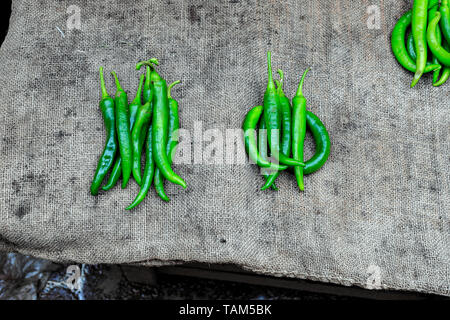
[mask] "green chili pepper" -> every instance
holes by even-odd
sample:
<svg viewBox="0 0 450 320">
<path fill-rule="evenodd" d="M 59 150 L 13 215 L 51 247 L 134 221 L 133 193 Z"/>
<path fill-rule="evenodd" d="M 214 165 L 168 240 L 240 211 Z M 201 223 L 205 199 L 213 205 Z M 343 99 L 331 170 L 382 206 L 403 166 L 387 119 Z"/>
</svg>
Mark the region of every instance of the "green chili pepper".
<svg viewBox="0 0 450 320">
<path fill-rule="evenodd" d="M 436 29 L 440 19 L 442 18 L 440 12 L 436 12 L 434 18 L 430 21 L 427 32 L 427 37 L 428 45 L 433 54 L 436 56 L 441 63 L 450 68 L 450 53 L 447 51 L 440 45 L 436 36 Z"/>
<path fill-rule="evenodd" d="M 147 65 L 146 68 L 146 80 L 144 85 L 143 96 L 144 104 L 148 102 L 153 103 L 152 100 L 153 93 L 152 89 L 151 80 L 151 70 L 154 68 Z M 144 123 L 143 129 L 142 127 L 141 134 L 139 140 L 140 150 L 142 150 L 143 145 L 147 135 L 147 131 L 151 123 L 150 122 L 145 124 Z M 154 65 L 159 65 L 158 60 L 154 58 L 149 60 L 156 64 Z"/>
<path fill-rule="evenodd" d="M 264 117 L 261 117 L 260 122 L 259 120 L 258 141 L 258 148 L 261 158 L 265 161 L 269 160 L 268 159 L 268 154 L 267 147 L 268 149 L 267 138 L 267 129 L 266 129 Z M 266 181 L 271 177 L 271 174 L 265 172 L 270 171 L 265 168 L 263 168 L 263 175 Z M 278 189 L 274 182 L 273 184 L 272 182 L 271 188 L 276 191 Z"/>
<path fill-rule="evenodd" d="M 316 148 L 315 154 L 305 163 L 305 167 L 303 168 L 304 174 L 311 174 L 319 170 L 326 162 L 329 156 L 330 152 L 330 139 L 327 131 L 324 125 L 316 115 L 309 111 L 306 111 L 306 120 L 307 126 L 312 133 Z M 289 169 L 295 168 L 294 166 Z"/>
<path fill-rule="evenodd" d="M 413 79 L 411 85 L 412 88 L 417 84 L 425 70 L 427 59 L 427 41 L 426 36 L 427 22 L 427 18 L 428 0 L 414 0 L 413 4 L 412 15 L 412 32 L 415 44 L 416 52 L 417 56 L 416 63 L 416 71 Z"/>
<path fill-rule="evenodd" d="M 186 188 L 186 184 L 184 180 L 175 173 L 172 169 L 167 156 L 166 146 L 164 142 L 167 138 L 168 132 L 169 110 L 167 94 L 167 87 L 166 82 L 154 69 L 151 73 L 151 80 L 153 84 L 153 88 L 154 92 L 153 97 L 153 114 L 152 125 L 153 131 L 152 135 L 153 139 L 153 151 L 155 163 L 165 178 L 166 179 L 171 182 Z M 148 65 L 149 61 L 144 61 L 139 63 L 136 67 L 139 71 L 140 66 L 146 64 Z"/>
<path fill-rule="evenodd" d="M 431 21 L 431 20 L 434 16 L 434 15 L 439 9 L 439 0 L 429 0 L 429 8 L 428 12 L 427 21 Z M 433 73 L 433 84 L 437 82 L 439 78 L 440 70 L 435 70 Z M 440 28 L 436 28 L 436 35 L 439 39 L 439 43 L 441 43 L 442 39 L 442 34 Z M 433 55 L 432 54 L 431 61 L 434 64 L 440 64 L 438 59 Z"/>
<path fill-rule="evenodd" d="M 268 67 L 268 84 L 264 96 L 264 111 L 263 115 L 266 123 L 268 137 L 268 141 L 272 156 L 283 164 L 295 166 L 303 166 L 303 163 L 289 157 L 281 152 L 280 147 L 281 114 L 279 97 L 273 80 L 271 62 L 271 52 L 267 51 Z"/>
<path fill-rule="evenodd" d="M 450 10 L 449 1 L 447 0 L 441 0 L 441 5 L 439 10 L 442 16 L 442 18 L 440 22 L 440 26 L 444 37 L 446 39 L 447 43 L 450 43 Z"/>
<path fill-rule="evenodd" d="M 308 160 L 305 164 L 304 170 L 304 174 L 310 174 L 317 171 L 324 165 L 328 158 L 330 153 L 330 144 L 331 146 L 329 135 L 325 127 L 321 121 L 316 115 L 309 111 L 306 111 L 306 118 L 307 124 L 313 136 L 315 143 L 316 151 L 313 157 Z"/>
<path fill-rule="evenodd" d="M 138 111 L 138 113 L 134 127 L 132 131 L 132 135 L 133 163 L 132 170 L 133 176 L 138 185 L 141 185 L 141 179 L 142 181 L 141 172 L 141 159 L 142 145 L 140 144 L 142 132 L 146 132 L 145 128 L 150 122 L 152 114 L 152 103 L 149 101 L 142 106 Z"/>
<path fill-rule="evenodd" d="M 114 76 L 117 89 L 115 99 L 116 110 L 115 114 L 116 118 L 116 126 L 118 138 L 120 154 L 122 161 L 121 165 L 122 167 L 122 175 L 123 179 L 122 184 L 122 188 L 125 188 L 128 182 L 131 175 L 132 154 L 130 129 L 129 118 L 128 98 L 126 93 L 120 85 L 119 81 L 115 72 L 113 70 L 112 75 Z"/>
<path fill-rule="evenodd" d="M 392 32 L 391 39 L 391 45 L 393 53 L 397 60 L 403 67 L 409 71 L 414 72 L 417 70 L 415 61 L 411 59 L 407 52 L 405 45 L 405 37 L 407 29 L 411 23 L 412 17 L 412 12 L 408 11 L 399 19 Z M 425 67 L 424 74 L 441 68 L 441 66 L 436 64 L 437 65 L 429 65 Z"/>
<path fill-rule="evenodd" d="M 126 210 L 130 210 L 134 208 L 142 202 L 145 198 L 150 188 L 153 178 L 155 168 L 152 149 L 152 129 L 151 124 L 147 132 L 146 155 L 146 163 L 142 182 L 140 190 L 138 194 L 130 206 L 127 207 Z"/>
<path fill-rule="evenodd" d="M 121 163 L 121 159 L 120 155 L 117 155 L 116 160 L 116 161 L 110 174 L 109 178 L 107 182 L 102 188 L 102 189 L 106 191 L 111 189 L 115 186 L 121 175 L 122 169 Z"/>
<path fill-rule="evenodd" d="M 283 72 L 279 68 L 278 72 L 280 76 L 280 81 L 276 80 L 277 86 L 277 92 L 279 97 L 282 121 L 281 152 L 286 155 L 290 155 L 291 151 L 291 122 L 292 118 L 290 101 L 285 95 L 282 88 L 283 84 L 284 76 Z M 265 185 L 260 190 L 264 190 L 272 186 L 274 181 L 276 180 L 280 173 L 279 171 L 272 173 L 266 180 Z"/>
<path fill-rule="evenodd" d="M 172 98 L 171 93 L 172 87 L 181 82 L 178 80 L 168 86 L 167 92 L 168 96 L 169 106 L 169 116 L 168 135 L 166 143 L 167 145 L 167 156 L 170 164 L 172 162 L 178 142 L 179 119 L 178 108 L 178 102 Z M 166 194 L 164 188 L 164 180 L 163 176 L 158 168 L 157 168 L 155 172 L 154 180 L 155 190 L 162 200 L 169 202 L 170 200 Z"/>
<path fill-rule="evenodd" d="M 293 157 L 298 160 L 303 162 L 304 144 L 306 133 L 306 100 L 302 93 L 302 89 L 305 78 L 310 69 L 308 67 L 303 74 L 299 83 L 298 88 L 296 95 L 292 100 L 293 112 L 293 116 L 292 145 Z M 299 167 L 295 167 L 294 171 L 299 189 L 303 191 L 304 189 L 303 168 Z"/>
<path fill-rule="evenodd" d="M 108 94 L 105 85 L 103 71 L 103 67 L 99 67 L 102 97 L 99 104 L 103 117 L 107 133 L 107 138 L 103 152 L 98 162 L 97 168 L 91 185 L 91 195 L 97 195 L 100 186 L 103 180 L 113 163 L 117 150 L 114 105 L 114 101 Z"/>
<path fill-rule="evenodd" d="M 406 48 L 409 56 L 414 60 L 415 60 L 417 56 L 416 56 L 414 40 L 412 34 L 413 33 L 410 33 L 407 38 L 406 43 Z M 433 83 L 436 82 L 441 70 L 442 66 L 441 67 L 441 68 L 437 69 L 433 72 Z M 436 65 L 440 65 L 439 61 L 436 57 L 432 56 L 432 62 L 427 61 L 427 66 L 432 65 L 430 64 Z M 437 32 L 437 37 L 439 42 L 440 42 L 441 36 L 440 32 Z"/>
<path fill-rule="evenodd" d="M 442 85 L 447 82 L 447 81 L 450 77 L 450 67 L 444 67 L 441 76 L 439 80 L 433 83 L 433 86 L 437 87 Z M 450 51 L 450 47 L 447 42 L 444 41 L 443 46 L 443 47 L 446 51 Z"/>
<path fill-rule="evenodd" d="M 272 163 L 262 158 L 258 151 L 257 145 L 256 132 L 256 128 L 259 120 L 263 112 L 263 106 L 256 106 L 249 111 L 246 116 L 243 123 L 244 139 L 246 150 L 249 155 L 250 159 L 260 167 L 265 168 L 269 168 L 272 170 L 284 170 L 288 168 L 286 165 L 283 165 Z"/>
</svg>

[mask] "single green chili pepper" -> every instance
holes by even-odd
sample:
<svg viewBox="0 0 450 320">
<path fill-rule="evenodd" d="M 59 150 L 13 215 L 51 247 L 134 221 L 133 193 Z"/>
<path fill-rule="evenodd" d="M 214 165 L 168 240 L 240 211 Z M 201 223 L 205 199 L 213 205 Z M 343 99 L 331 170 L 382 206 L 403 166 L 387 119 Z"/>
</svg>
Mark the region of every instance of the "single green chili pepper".
<svg viewBox="0 0 450 320">
<path fill-rule="evenodd" d="M 442 74 L 439 80 L 434 83 L 433 82 L 433 86 L 438 87 L 442 85 L 447 82 L 447 81 L 450 77 L 450 67 L 444 67 Z M 450 52 L 450 47 L 447 42 L 443 42 L 443 47 L 445 50 Z"/>
<path fill-rule="evenodd" d="M 416 62 L 416 66 L 417 68 L 412 81 L 411 86 L 412 88 L 417 84 L 425 70 L 427 59 L 427 41 L 426 37 L 428 0 L 414 0 L 413 4 L 412 15 L 412 32 L 415 44 L 417 57 Z"/>
<path fill-rule="evenodd" d="M 412 34 L 413 33 L 410 33 L 407 38 L 406 43 L 406 48 L 409 56 L 414 60 L 415 60 L 417 56 L 416 56 L 414 40 Z M 437 69 L 433 72 L 433 83 L 436 82 L 441 70 L 442 66 L 441 67 L 441 68 Z M 432 62 L 427 61 L 427 66 L 431 65 L 432 64 L 436 65 L 440 65 L 439 61 L 436 57 L 432 56 Z M 441 33 L 437 31 L 437 36 L 439 43 L 441 39 Z"/>
<path fill-rule="evenodd" d="M 269 161 L 262 158 L 258 151 L 257 145 L 256 132 L 256 128 L 260 118 L 263 112 L 263 106 L 256 106 L 249 111 L 246 116 L 243 123 L 244 139 L 246 150 L 249 155 L 250 159 L 260 167 L 265 168 L 269 168 L 272 170 L 284 170 L 288 168 L 287 166 L 269 162 Z"/>
<path fill-rule="evenodd" d="M 175 154 L 176 147 L 178 144 L 179 114 L 178 113 L 178 102 L 172 98 L 171 93 L 171 88 L 182 81 L 177 80 L 168 86 L 167 92 L 168 96 L 169 106 L 169 117 L 168 134 L 167 141 L 164 142 L 167 144 L 167 155 L 170 165 L 172 161 Z M 155 189 L 160 198 L 168 203 L 170 200 L 166 194 L 164 188 L 164 179 L 161 171 L 157 168 L 155 172 L 154 181 Z"/>
<path fill-rule="evenodd" d="M 167 87 L 166 82 L 154 69 L 151 73 L 151 80 L 153 84 L 153 114 L 152 125 L 153 131 L 152 135 L 153 139 L 153 150 L 155 163 L 165 178 L 166 179 L 171 182 L 186 188 L 186 184 L 184 180 L 173 171 L 169 162 L 167 155 L 166 146 L 164 142 L 167 138 L 168 132 L 169 110 L 167 94 Z M 140 65 L 146 64 L 150 63 L 147 61 L 143 61 L 135 67 L 138 69 Z"/>
<path fill-rule="evenodd" d="M 408 11 L 399 19 L 392 32 L 391 39 L 391 47 L 395 57 L 400 64 L 406 69 L 411 72 L 416 72 L 417 69 L 415 61 L 409 56 L 407 50 L 405 46 L 405 37 L 407 29 L 411 24 L 412 16 L 412 12 Z M 424 74 L 441 68 L 441 65 L 429 65 L 425 67 Z"/>
<path fill-rule="evenodd" d="M 97 168 L 91 185 L 91 195 L 97 195 L 100 186 L 102 182 L 113 163 L 117 150 L 114 105 L 114 101 L 108 94 L 105 85 L 103 71 L 103 67 L 99 67 L 102 97 L 99 104 L 103 117 L 107 133 L 107 138 L 103 152 L 98 162 Z"/>
<path fill-rule="evenodd" d="M 152 103 L 152 98 L 153 94 L 151 82 L 151 72 L 154 67 L 150 67 L 149 65 L 146 65 L 146 80 L 144 85 L 143 96 L 144 104 L 149 101 Z M 150 122 L 145 124 L 144 125 L 141 131 L 140 142 L 140 149 L 142 150 L 143 143 L 146 138 L 147 134 L 147 131 L 151 123 Z M 156 64 L 154 65 L 159 65 L 158 60 L 155 58 L 149 60 Z"/>
<path fill-rule="evenodd" d="M 289 156 L 291 153 L 291 138 L 292 136 L 291 131 L 292 109 L 291 104 L 289 100 L 286 96 L 283 90 L 284 78 L 283 71 L 279 69 L 278 72 L 280 76 L 280 81 L 277 81 L 278 86 L 277 88 L 277 92 L 279 96 L 281 110 L 282 120 L 282 127 L 281 150 L 282 153 Z"/>
<path fill-rule="evenodd" d="M 431 21 L 431 20 L 434 16 L 434 15 L 439 9 L 439 0 L 429 0 L 429 4 L 428 5 L 429 7 L 428 12 L 427 21 Z M 433 84 L 437 82 L 439 78 L 440 70 L 435 70 L 433 73 Z M 441 43 L 442 36 L 440 28 L 437 28 L 436 33 L 440 43 Z M 437 58 L 432 55 L 431 56 L 431 62 L 434 64 L 440 64 Z"/>
<path fill-rule="evenodd" d="M 441 5 L 439 10 L 442 16 L 442 18 L 440 22 L 440 27 L 444 37 L 446 39 L 447 43 L 450 43 L 450 8 L 449 1 L 447 0 L 441 0 Z"/>
<path fill-rule="evenodd" d="M 295 166 L 301 166 L 305 164 L 289 157 L 281 152 L 280 147 L 281 112 L 279 97 L 273 79 L 271 63 L 271 52 L 267 51 L 268 67 L 268 82 L 264 97 L 264 111 L 263 115 L 266 123 L 268 138 L 268 143 L 271 151 L 271 155 L 281 163 L 283 164 Z"/>
<path fill-rule="evenodd" d="M 132 130 L 135 122 L 138 109 L 142 106 L 141 101 L 141 94 L 143 82 L 144 75 L 142 75 L 140 79 L 138 88 L 136 96 L 132 102 L 129 106 L 129 110 L 130 116 L 129 115 L 130 130 Z M 103 190 L 107 191 L 115 186 L 121 175 L 122 171 L 122 160 L 119 153 L 118 154 L 112 171 L 109 177 L 107 184 L 103 186 Z M 141 149 L 142 147 L 143 141 L 141 141 Z M 144 134 L 144 138 L 145 140 L 146 131 Z"/>
<path fill-rule="evenodd" d="M 281 147 L 281 152 L 286 155 L 290 155 L 291 151 L 291 124 L 292 118 L 290 101 L 285 95 L 282 88 L 283 84 L 284 76 L 283 72 L 279 68 L 278 72 L 280 76 L 280 81 L 276 80 L 277 86 L 277 92 L 279 97 L 282 119 L 282 124 Z M 273 180 L 274 182 L 281 173 L 278 171 L 272 173 L 266 180 L 265 185 L 260 190 L 264 190 L 268 188 L 273 185 Z"/>
<path fill-rule="evenodd" d="M 439 45 L 438 40 L 436 36 L 436 29 L 440 19 L 442 18 L 440 12 L 436 12 L 434 18 L 430 21 L 427 32 L 427 37 L 428 45 L 433 54 L 436 56 L 441 63 L 450 68 L 450 53 L 443 48 L 442 45 Z"/>
<path fill-rule="evenodd" d="M 303 96 L 302 89 L 305 78 L 310 69 L 308 67 L 304 72 L 299 83 L 296 95 L 292 101 L 293 110 L 293 114 L 292 147 L 293 157 L 298 160 L 303 162 L 304 144 L 306 133 L 306 98 Z M 299 167 L 295 167 L 294 171 L 299 189 L 303 191 L 304 189 L 303 168 Z"/>
<path fill-rule="evenodd" d="M 155 168 L 152 149 L 152 129 L 151 124 L 147 132 L 146 155 L 146 161 L 143 178 L 140 190 L 138 194 L 130 206 L 127 207 L 126 210 L 130 210 L 134 208 L 142 202 L 145 198 L 150 188 L 153 178 Z"/>
<path fill-rule="evenodd" d="M 267 138 L 267 129 L 266 129 L 264 117 L 261 117 L 260 122 L 259 120 L 258 141 L 258 147 L 259 153 L 262 159 L 266 161 L 268 160 L 268 154 L 267 147 L 268 149 Z M 263 175 L 266 181 L 271 177 L 271 174 L 267 173 L 266 174 L 267 169 L 263 168 L 262 170 L 264 170 Z M 274 182 L 273 184 L 272 182 L 271 188 L 276 191 L 278 189 Z"/>
<path fill-rule="evenodd" d="M 324 125 L 321 121 L 316 115 L 309 111 L 306 111 L 306 118 L 307 124 L 313 136 L 315 142 L 316 150 L 314 156 L 307 161 L 303 170 L 305 174 L 310 174 L 315 172 L 321 168 L 324 165 L 328 158 L 330 153 L 330 144 L 331 146 L 329 135 Z"/>
<path fill-rule="evenodd" d="M 138 185 L 141 185 L 142 178 L 141 173 L 141 159 L 142 145 L 140 144 L 142 131 L 146 132 L 145 128 L 150 122 L 152 114 L 152 103 L 149 101 L 142 106 L 138 111 L 135 124 L 131 135 L 132 139 L 133 161 L 132 170 L 133 176 Z"/>
<path fill-rule="evenodd" d="M 131 141 L 129 118 L 128 98 L 126 92 L 122 88 L 116 74 L 113 70 L 112 75 L 114 76 L 117 89 L 115 97 L 115 103 L 116 107 L 115 111 L 116 121 L 116 126 L 119 145 L 120 154 L 122 161 L 121 160 L 123 182 L 122 180 L 122 188 L 125 188 L 128 182 L 131 175 L 132 156 Z"/>
</svg>

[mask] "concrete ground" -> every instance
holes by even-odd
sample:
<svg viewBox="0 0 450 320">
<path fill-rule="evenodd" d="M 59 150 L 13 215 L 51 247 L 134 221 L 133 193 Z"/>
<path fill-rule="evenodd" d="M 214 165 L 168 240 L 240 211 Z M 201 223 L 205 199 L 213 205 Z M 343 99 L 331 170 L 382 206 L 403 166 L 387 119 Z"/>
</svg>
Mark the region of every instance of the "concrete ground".
<svg viewBox="0 0 450 320">
<path fill-rule="evenodd" d="M 126 276 L 121 266 L 115 265 L 81 265 L 82 282 L 80 288 L 71 290 L 67 284 L 70 274 L 67 273 L 67 265 L 57 264 L 48 261 L 11 253 L 9 254 L 0 254 L 0 299 L 23 299 L 56 300 L 101 299 L 117 299 L 121 300 L 134 299 L 208 299 L 212 300 L 227 299 L 286 299 L 309 300 L 347 300 L 351 298 L 324 294 L 316 294 L 289 289 L 285 289 L 223 281 L 209 280 L 180 276 L 158 274 L 155 284 L 148 284 L 132 282 Z"/>
</svg>

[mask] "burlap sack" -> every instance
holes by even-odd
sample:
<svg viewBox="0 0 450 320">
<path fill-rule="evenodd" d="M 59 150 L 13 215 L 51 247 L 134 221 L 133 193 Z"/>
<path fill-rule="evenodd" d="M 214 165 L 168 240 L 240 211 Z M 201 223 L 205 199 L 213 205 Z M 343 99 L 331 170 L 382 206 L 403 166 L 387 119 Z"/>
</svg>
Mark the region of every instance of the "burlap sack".
<svg viewBox="0 0 450 320">
<path fill-rule="evenodd" d="M 396 21 L 412 5 L 412 1 L 375 1 L 373 8 L 367 2 L 337 1 L 50 1 L 14 0 L 9 34 L 0 50 L 1 79 L 0 134 L 0 250 L 19 252 L 53 260 L 89 263 L 167 263 L 175 261 L 196 261 L 208 263 L 232 263 L 260 273 L 375 288 L 401 289 L 450 295 L 449 146 L 449 85 L 434 89 L 428 74 L 414 90 L 409 88 L 412 75 L 397 64 L 390 50 L 390 33 Z M 313 67 L 304 87 L 309 109 L 317 114 L 328 128 L 332 142 L 331 157 L 320 171 L 305 178 L 306 190 L 299 193 L 292 175 L 283 173 L 277 181 L 279 192 L 259 191 L 263 181 L 256 167 L 251 165 L 194 163 L 175 166 L 190 186 L 185 190 L 171 185 L 166 187 L 172 202 L 164 204 L 152 191 L 144 203 L 131 213 L 123 211 L 139 190 L 133 182 L 125 191 L 119 187 L 95 197 L 89 195 L 89 185 L 106 136 L 98 104 L 100 98 L 98 72 L 99 65 L 117 72 L 123 86 L 133 98 L 140 73 L 133 69 L 137 61 L 157 56 L 162 64 L 158 69 L 169 81 L 181 79 L 183 83 L 173 91 L 180 104 L 181 126 L 193 134 L 195 122 L 201 122 L 204 131 L 240 128 L 244 116 L 251 107 L 261 103 L 266 84 L 266 50 L 272 50 L 274 67 L 282 67 L 287 76 L 285 90 L 292 97 L 302 71 L 309 66 Z M 114 93 L 112 78 L 107 75 L 108 91 Z M 313 153 L 313 143 L 307 142 L 307 157 Z"/>
</svg>

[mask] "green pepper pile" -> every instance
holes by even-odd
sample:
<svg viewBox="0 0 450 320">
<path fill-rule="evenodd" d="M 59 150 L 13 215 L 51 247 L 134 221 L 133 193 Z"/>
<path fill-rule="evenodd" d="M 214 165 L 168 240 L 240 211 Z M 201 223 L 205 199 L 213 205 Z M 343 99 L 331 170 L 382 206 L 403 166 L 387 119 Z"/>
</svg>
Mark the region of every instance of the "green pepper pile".
<svg viewBox="0 0 450 320">
<path fill-rule="evenodd" d="M 300 190 L 304 190 L 304 175 L 312 173 L 320 169 L 327 161 L 330 151 L 330 141 L 328 133 L 325 127 L 318 117 L 311 112 L 306 110 L 306 100 L 302 92 L 303 85 L 308 69 L 304 73 L 300 81 L 296 94 L 292 100 L 292 107 L 289 99 L 285 95 L 283 91 L 284 73 L 279 69 L 280 80 L 275 83 L 273 79 L 271 61 L 271 53 L 270 50 L 267 54 L 268 64 L 268 84 L 264 96 L 263 106 L 256 106 L 247 113 L 243 125 L 245 146 L 251 160 L 264 170 L 263 174 L 266 181 L 261 190 L 270 188 L 277 190 L 275 182 L 280 172 L 289 168 L 293 170 Z M 316 143 L 316 151 L 314 156 L 305 163 L 303 157 L 303 148 L 307 126 L 310 130 Z M 256 132 L 259 124 L 258 135 Z M 273 160 L 269 160 L 269 155 Z"/>
<path fill-rule="evenodd" d="M 394 55 L 400 64 L 406 69 L 415 73 L 410 87 L 413 87 L 417 84 L 421 77 L 424 73 L 433 72 L 433 86 L 439 86 L 447 82 L 450 76 L 450 8 L 448 0 L 442 0 L 439 5 L 439 0 L 414 0 L 412 9 L 404 14 L 398 21 L 393 30 L 391 37 L 391 44 Z M 407 37 L 406 35 L 408 30 L 410 31 Z M 431 54 L 427 53 L 429 48 Z"/>
<path fill-rule="evenodd" d="M 154 70 L 159 61 L 153 57 L 152 59 L 138 63 L 135 69 L 140 70 L 142 66 L 146 66 L 146 75 L 141 75 L 137 93 L 133 101 L 129 104 L 127 94 L 122 88 L 116 74 L 112 71 L 117 89 L 114 99 L 109 96 L 106 89 L 102 66 L 100 69 L 100 78 L 102 97 L 99 105 L 102 113 L 107 133 L 107 138 L 103 152 L 98 162 L 97 168 L 91 186 L 91 194 L 96 196 L 109 171 L 109 177 L 102 189 L 108 190 L 114 187 L 122 175 L 122 188 L 126 188 L 131 175 L 141 188 L 133 203 L 125 209 L 131 210 L 144 200 L 153 181 L 157 193 L 163 201 L 170 201 L 164 190 L 164 179 L 186 188 L 186 182 L 172 170 L 171 166 L 178 140 L 179 118 L 177 101 L 171 97 L 171 89 L 181 81 L 176 81 L 167 86 L 166 81 Z M 143 176 L 141 172 L 141 158 L 143 149 L 145 149 L 145 166 Z"/>
</svg>

